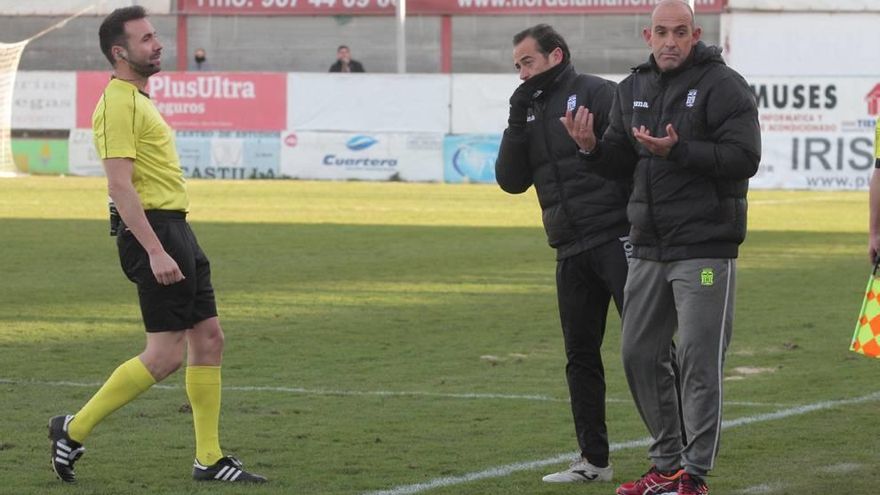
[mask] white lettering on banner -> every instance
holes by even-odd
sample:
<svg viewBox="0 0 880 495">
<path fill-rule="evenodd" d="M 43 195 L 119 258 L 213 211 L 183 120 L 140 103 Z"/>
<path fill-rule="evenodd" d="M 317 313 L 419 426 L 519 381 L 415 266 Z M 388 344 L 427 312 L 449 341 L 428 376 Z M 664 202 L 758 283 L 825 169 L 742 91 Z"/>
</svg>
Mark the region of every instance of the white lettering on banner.
<svg viewBox="0 0 880 495">
<path fill-rule="evenodd" d="M 214 99 L 256 99 L 255 84 L 251 81 L 237 81 L 221 76 L 200 76 L 193 80 L 174 80 L 168 75 L 151 77 L 149 85 L 149 93 L 159 98 L 191 98 Z"/>
<path fill-rule="evenodd" d="M 611 7 L 624 8 L 653 7 L 661 0 L 458 0 L 458 6 L 462 8 L 538 8 L 542 7 L 557 8 L 579 7 L 584 8 L 607 8 Z M 718 6 L 717 0 L 696 0 L 696 6 Z"/>
<path fill-rule="evenodd" d="M 200 7 L 226 7 L 241 8 L 247 6 L 250 0 L 197 0 L 197 5 Z M 295 4 L 296 1 L 297 0 L 293 0 Z"/>
<path fill-rule="evenodd" d="M 157 102 L 156 105 L 161 114 L 168 117 L 179 114 L 188 115 L 197 115 L 205 113 L 205 103 L 166 102 Z"/>
</svg>

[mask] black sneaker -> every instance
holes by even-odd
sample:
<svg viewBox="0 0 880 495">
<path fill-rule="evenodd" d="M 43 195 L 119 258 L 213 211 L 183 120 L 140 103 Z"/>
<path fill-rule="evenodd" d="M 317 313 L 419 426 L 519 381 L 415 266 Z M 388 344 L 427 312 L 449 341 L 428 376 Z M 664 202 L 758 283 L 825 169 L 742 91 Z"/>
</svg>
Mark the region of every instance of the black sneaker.
<svg viewBox="0 0 880 495">
<path fill-rule="evenodd" d="M 81 444 L 72 440 L 68 435 L 67 430 L 69 422 L 75 417 L 71 415 L 60 415 L 50 419 L 48 427 L 48 437 L 51 441 L 50 448 L 51 463 L 54 471 L 60 480 L 64 482 L 71 483 L 76 482 L 74 467 L 74 463 L 81 457 L 85 450 Z"/>
<path fill-rule="evenodd" d="M 204 466 L 195 459 L 193 469 L 193 479 L 197 481 L 218 481 L 231 482 L 262 483 L 268 481 L 265 477 L 245 471 L 241 462 L 234 457 L 226 456 L 217 461 L 216 463 L 210 466 Z"/>
</svg>

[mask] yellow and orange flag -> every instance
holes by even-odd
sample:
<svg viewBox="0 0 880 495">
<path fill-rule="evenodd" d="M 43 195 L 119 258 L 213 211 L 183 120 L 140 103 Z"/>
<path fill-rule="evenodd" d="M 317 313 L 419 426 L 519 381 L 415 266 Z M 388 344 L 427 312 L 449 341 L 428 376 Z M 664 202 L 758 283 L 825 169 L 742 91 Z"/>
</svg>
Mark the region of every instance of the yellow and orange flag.
<svg viewBox="0 0 880 495">
<path fill-rule="evenodd" d="M 850 350 L 871 357 L 880 357 L 880 275 L 878 275 L 879 264 L 874 267 L 868 282 L 860 314 L 851 343 Z"/>
</svg>

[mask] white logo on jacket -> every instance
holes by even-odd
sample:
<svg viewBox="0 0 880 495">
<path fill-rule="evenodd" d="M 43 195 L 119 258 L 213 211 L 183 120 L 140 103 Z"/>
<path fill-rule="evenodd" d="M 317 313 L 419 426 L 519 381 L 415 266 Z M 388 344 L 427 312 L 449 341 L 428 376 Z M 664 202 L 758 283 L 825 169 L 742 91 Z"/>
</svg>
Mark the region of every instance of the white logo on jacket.
<svg viewBox="0 0 880 495">
<path fill-rule="evenodd" d="M 698 93 L 697 89 L 690 89 L 687 94 L 686 102 L 686 106 L 690 108 L 694 106 L 696 98 Z"/>
<path fill-rule="evenodd" d="M 648 102 L 644 101 L 633 100 L 633 108 L 642 108 L 647 109 L 650 107 L 649 106 Z"/>
<path fill-rule="evenodd" d="M 573 111 L 577 108 L 577 94 L 573 94 L 568 97 L 566 108 L 567 113 L 568 112 Z"/>
</svg>

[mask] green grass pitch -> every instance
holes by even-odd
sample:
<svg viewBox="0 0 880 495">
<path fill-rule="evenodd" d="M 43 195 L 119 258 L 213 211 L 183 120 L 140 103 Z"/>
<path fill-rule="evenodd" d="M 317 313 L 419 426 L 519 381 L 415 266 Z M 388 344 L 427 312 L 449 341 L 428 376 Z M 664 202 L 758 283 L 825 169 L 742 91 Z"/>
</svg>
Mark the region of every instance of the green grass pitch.
<svg viewBox="0 0 880 495">
<path fill-rule="evenodd" d="M 0 182 L 0 494 L 228 493 L 357 495 L 379 491 L 441 495 L 547 494 L 610 495 L 617 484 L 558 486 L 541 484 L 541 475 L 564 467 L 564 462 L 527 470 L 523 465 L 576 451 L 568 406 L 561 335 L 556 312 L 553 251 L 547 246 L 534 193 L 511 197 L 493 186 L 339 182 L 191 181 L 191 224 L 210 258 L 226 339 L 221 444 L 272 482 L 262 487 L 198 486 L 188 478 L 195 445 L 180 372 L 97 427 L 78 466 L 78 486 L 61 486 L 49 468 L 45 422 L 51 415 L 75 411 L 119 363 L 140 352 L 144 340 L 134 287 L 122 276 L 106 218 L 106 185 L 102 179 L 26 177 Z M 721 452 L 709 483 L 713 494 L 874 494 L 878 489 L 875 468 L 879 463 L 880 363 L 847 351 L 868 273 L 866 192 L 750 192 L 749 234 L 739 257 L 736 319 L 726 367 L 725 419 L 736 423 L 723 433 Z M 609 429 L 613 444 L 642 440 L 647 434 L 632 404 L 621 369 L 619 318 L 612 313 L 604 346 L 609 400 Z M 612 453 L 616 483 L 637 477 L 648 467 L 645 447 L 623 447 Z M 510 474 L 465 481 L 470 474 L 514 464 Z M 430 488 L 404 488 L 434 481 Z"/>
</svg>

